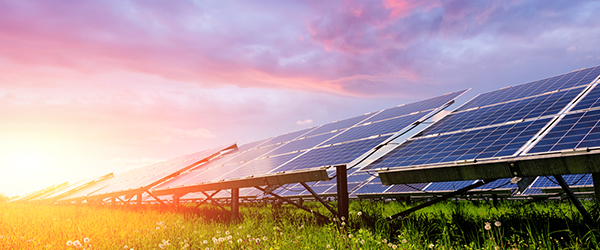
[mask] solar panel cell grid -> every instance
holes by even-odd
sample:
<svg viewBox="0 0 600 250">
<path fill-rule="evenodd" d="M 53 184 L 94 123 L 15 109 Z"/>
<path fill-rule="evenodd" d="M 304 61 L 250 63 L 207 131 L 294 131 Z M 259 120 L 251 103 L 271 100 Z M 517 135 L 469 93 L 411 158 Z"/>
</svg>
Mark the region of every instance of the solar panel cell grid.
<svg viewBox="0 0 600 250">
<path fill-rule="evenodd" d="M 414 123 L 420 118 L 425 115 L 421 113 L 417 113 L 419 114 L 410 115 L 388 120 L 376 122 L 366 125 L 354 127 L 344 132 L 328 141 L 328 144 L 332 144 L 370 137 L 374 135 L 381 135 L 398 132 L 404 128 Z"/>
<path fill-rule="evenodd" d="M 459 189 L 470 185 L 474 183 L 474 181 L 470 180 L 466 180 L 468 181 L 461 181 L 441 182 L 435 182 L 428 186 L 428 187 L 424 190 L 428 192 L 443 191 L 454 191 Z"/>
<path fill-rule="evenodd" d="M 517 184 L 510 183 L 511 178 L 502 178 L 486 184 L 478 188 L 474 189 L 475 190 L 482 190 L 501 189 L 514 189 L 519 188 Z"/>
<path fill-rule="evenodd" d="M 589 186 L 593 185 L 593 180 L 591 174 L 573 174 L 571 175 L 564 175 L 562 176 L 566 183 L 570 186 Z M 531 188 L 541 188 L 556 187 L 560 187 L 556 180 L 553 176 L 539 176 L 536 180 L 531 186 Z"/>
<path fill-rule="evenodd" d="M 247 163 L 223 175 L 218 179 L 231 179 L 245 177 L 258 174 L 265 174 L 271 172 L 279 166 L 295 157 L 299 155 L 299 153 L 291 153 L 293 154 L 288 154 L 270 157 L 269 158 L 254 160 Z"/>
<path fill-rule="evenodd" d="M 391 168 L 415 165 L 428 164 L 466 160 L 487 158 L 509 156 L 517 152 L 527 141 L 530 138 L 540 130 L 550 119 L 541 119 L 539 120 L 523 122 L 453 134 L 442 135 L 438 136 L 407 141 L 402 144 L 368 166 L 364 168 L 365 170 L 377 168 Z"/>
<path fill-rule="evenodd" d="M 393 185 L 388 189 L 384 192 L 387 193 L 408 193 L 423 192 L 423 189 L 429 185 L 429 183 L 416 183 L 414 184 L 403 184 Z"/>
<path fill-rule="evenodd" d="M 421 136 L 438 133 L 443 133 L 503 123 L 516 120 L 534 118 L 547 115 L 553 115 L 558 113 L 574 98 L 583 90 L 583 87 L 569 90 L 520 100 L 473 110 L 451 114 L 418 134 L 417 136 Z"/>
<path fill-rule="evenodd" d="M 322 185 L 312 186 L 311 188 L 314 192 L 318 194 L 322 194 L 326 193 L 336 185 L 333 184 L 330 184 L 326 185 Z M 311 195 L 311 193 L 307 190 L 304 191 L 299 194 L 300 195 Z M 334 188 L 333 192 L 337 191 Z"/>
<path fill-rule="evenodd" d="M 373 114 L 366 114 L 368 115 L 363 115 L 343 120 L 322 125 L 322 126 L 316 128 L 312 131 L 303 136 L 311 136 L 336 130 L 347 128 L 355 125 L 360 123 L 367 118 Z"/>
<path fill-rule="evenodd" d="M 463 105 L 459 110 L 465 110 L 471 108 L 485 106 L 491 104 L 498 103 L 523 98 L 528 96 L 532 96 L 560 89 L 565 89 L 585 85 L 591 83 L 595 77 L 597 77 L 600 72 L 600 66 L 593 67 L 544 79 L 489 92 L 481 94 L 467 104 Z"/>
<path fill-rule="evenodd" d="M 276 155 L 295 151 L 300 150 L 308 149 L 313 147 L 325 141 L 340 132 L 335 133 L 328 133 L 319 135 L 291 141 L 268 153 L 267 155 Z"/>
<path fill-rule="evenodd" d="M 366 173 L 362 173 L 364 174 L 359 174 L 349 175 L 347 179 L 348 184 L 349 183 L 358 182 L 363 182 L 367 180 L 367 179 L 371 177 L 372 176 Z"/>
<path fill-rule="evenodd" d="M 303 136 L 306 136 L 303 134 L 305 134 L 313 129 L 314 128 L 308 128 L 310 129 L 306 129 L 278 136 L 271 139 L 264 143 L 263 145 L 271 145 L 283 142 L 289 141 L 296 138 Z"/>
<path fill-rule="evenodd" d="M 372 117 L 367 120 L 367 122 L 372 122 L 401 116 L 413 113 L 414 112 L 421 111 L 432 110 L 441 106 L 467 91 L 466 89 L 461 91 L 453 92 L 448 94 L 408 104 L 397 107 L 386 109 Z"/>
<path fill-rule="evenodd" d="M 304 154 L 276 170 L 277 171 L 286 171 L 311 168 L 329 165 L 347 164 L 368 151 L 386 139 L 381 137 L 379 138 L 369 139 L 321 148 L 313 149 Z"/>
<path fill-rule="evenodd" d="M 592 147 L 596 147 L 600 146 L 600 128 L 598 123 L 600 120 L 600 110 L 594 110 L 596 111 L 591 111 L 566 115 L 562 120 L 531 149 L 530 149 L 528 153 L 539 153 L 557 151 L 568 149 Z"/>
<path fill-rule="evenodd" d="M 599 86 L 595 86 L 572 110 L 573 111 L 591 108 L 599 107 L 600 105 L 600 88 Z"/>
<path fill-rule="evenodd" d="M 240 152 L 248 150 L 258 146 L 267 141 L 269 139 L 263 139 L 263 140 L 252 142 L 241 145 L 238 146 L 238 151 L 240 151 Z"/>
<path fill-rule="evenodd" d="M 355 194 L 368 194 L 379 193 L 383 193 L 389 188 L 391 187 L 387 186 L 384 186 L 380 183 L 378 184 L 366 184 L 361 187 L 352 193 Z"/>
<path fill-rule="evenodd" d="M 281 145 L 270 145 L 266 146 L 255 148 L 251 150 L 245 151 L 238 154 L 232 156 L 226 163 L 226 164 L 242 162 L 242 161 L 246 161 L 254 159 L 267 153 L 280 146 Z"/>
</svg>

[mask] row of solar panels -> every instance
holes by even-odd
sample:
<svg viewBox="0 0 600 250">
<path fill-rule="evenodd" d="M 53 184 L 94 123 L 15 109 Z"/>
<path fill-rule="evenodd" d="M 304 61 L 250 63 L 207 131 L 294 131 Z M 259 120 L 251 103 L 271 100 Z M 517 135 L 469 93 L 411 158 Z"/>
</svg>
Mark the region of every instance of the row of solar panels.
<svg viewBox="0 0 600 250">
<path fill-rule="evenodd" d="M 61 192 L 34 193 L 21 199 L 53 199 L 66 201 L 94 197 L 99 198 L 122 195 L 129 196 L 132 192 L 147 191 L 164 197 L 170 195 L 205 196 L 192 190 L 201 190 L 203 186 L 230 180 L 241 180 L 259 176 L 278 175 L 326 166 L 346 164 L 348 168 L 348 189 L 354 195 L 392 192 L 399 193 L 406 188 L 410 191 L 419 189 L 423 192 L 435 192 L 437 186 L 459 187 L 474 182 L 470 180 L 447 183 L 419 183 L 408 186 L 383 186 L 378 177 L 372 176 L 373 170 L 408 168 L 454 162 L 503 158 L 576 149 L 582 147 L 591 148 L 600 146 L 600 129 L 596 129 L 600 116 L 600 87 L 596 87 L 600 70 L 599 66 L 580 70 L 557 76 L 481 94 L 407 140 L 400 141 L 399 136 L 439 113 L 467 90 L 455 92 L 417 102 L 399 106 L 239 146 L 229 145 L 185 156 L 79 185 L 61 188 Z M 280 186 L 275 192 L 285 196 L 305 196 L 308 191 L 298 191 L 300 184 L 291 184 Z M 317 193 L 324 194 L 335 192 L 335 181 L 322 181 L 310 183 Z M 257 189 L 248 188 L 241 191 L 242 196 L 262 196 Z M 501 187 L 507 189 L 515 185 L 508 184 Z M 329 170 L 329 176 L 336 174 Z"/>
</svg>

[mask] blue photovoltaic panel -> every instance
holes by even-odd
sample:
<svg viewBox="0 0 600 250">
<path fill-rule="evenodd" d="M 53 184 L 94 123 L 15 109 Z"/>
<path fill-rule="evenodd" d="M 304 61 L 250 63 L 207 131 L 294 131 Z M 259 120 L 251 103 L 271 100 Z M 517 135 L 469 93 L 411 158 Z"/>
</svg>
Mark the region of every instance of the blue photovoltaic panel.
<svg viewBox="0 0 600 250">
<path fill-rule="evenodd" d="M 384 193 L 388 188 L 389 190 L 390 186 L 384 186 L 380 183 L 367 183 L 352 193 L 355 195 L 359 194 L 363 194 Z"/>
<path fill-rule="evenodd" d="M 416 165 L 450 162 L 461 160 L 466 160 L 510 156 L 515 153 L 551 119 L 547 118 L 532 121 L 528 121 L 458 133 L 442 135 L 411 140 L 405 142 L 368 166 L 363 169 L 365 170 L 380 168 L 392 168 Z"/>
<path fill-rule="evenodd" d="M 600 66 L 597 66 L 588 68 L 544 79 L 493 91 L 481 94 L 471 101 L 460 108 L 460 110 L 465 110 L 470 108 L 479 107 L 502 102 L 523 98 L 561 89 L 565 89 L 589 84 L 600 75 Z"/>
<path fill-rule="evenodd" d="M 549 115 L 553 115 L 557 114 L 581 92 L 583 88 L 569 89 L 571 90 L 562 91 L 544 95 L 532 97 L 515 101 L 468 111 L 459 112 L 451 114 L 445 117 L 418 134 L 420 136 L 438 133 L 443 133 L 503 123 L 516 120 L 534 118 Z"/>
<path fill-rule="evenodd" d="M 264 143 L 263 145 L 271 145 L 275 144 L 292 140 L 301 136 L 302 136 L 307 133 L 307 132 L 312 130 L 312 128 L 308 128 L 310 129 L 306 129 L 290 133 L 278 136 L 271 139 Z"/>
<path fill-rule="evenodd" d="M 250 150 L 238 153 L 239 154 L 233 155 L 228 159 L 227 163 L 233 163 L 251 160 L 263 155 L 278 147 L 280 145 L 267 145 L 269 146 L 257 147 L 259 148 L 254 148 Z"/>
<path fill-rule="evenodd" d="M 299 155 L 301 153 L 293 153 L 289 154 L 274 156 L 262 159 L 253 160 L 229 173 L 226 174 L 218 179 L 231 179 L 244 177 L 259 174 L 265 174 L 271 172 L 279 166 L 288 161 Z"/>
<path fill-rule="evenodd" d="M 365 122 L 373 122 L 405 115 L 410 114 L 414 112 L 432 110 L 438 108 L 447 103 L 453 100 L 460 95 L 466 92 L 466 90 L 459 91 L 450 93 L 440 96 L 428 99 L 421 101 L 411 103 L 392 108 L 386 109 L 372 117 Z"/>
<path fill-rule="evenodd" d="M 262 140 L 248 143 L 238 146 L 238 151 L 241 152 L 251 149 L 260 145 L 269 139 L 264 139 Z"/>
<path fill-rule="evenodd" d="M 156 187 L 158 189 L 180 186 L 181 185 L 188 185 L 219 180 L 231 179 L 245 177 L 258 173 L 267 173 L 274 169 L 278 166 L 298 155 L 298 153 L 294 154 L 289 154 L 259 159 L 247 162 L 243 162 L 207 168 L 200 171 L 197 171 L 168 181 Z"/>
<path fill-rule="evenodd" d="M 386 138 L 373 138 L 375 139 L 370 139 L 358 141 L 326 147 L 313 149 L 281 167 L 275 171 L 286 171 L 311 168 L 316 167 L 331 165 L 345 164 L 349 163 L 361 155 L 367 152 L 382 142 Z"/>
<path fill-rule="evenodd" d="M 161 162 L 144 167 L 131 170 L 121 173 L 115 174 L 115 178 L 111 179 L 107 186 L 96 192 L 93 194 L 104 194 L 146 187 L 150 187 L 160 180 L 185 168 L 188 168 L 203 159 L 212 154 L 217 153 L 226 147 L 219 147 L 191 154 Z"/>
<path fill-rule="evenodd" d="M 583 186 L 593 186 L 593 180 L 590 174 L 573 174 L 569 175 L 561 175 L 565 181 L 570 187 Z M 529 188 L 541 188 L 556 187 L 560 187 L 556 180 L 553 176 L 539 176 L 536 180 Z"/>
<path fill-rule="evenodd" d="M 529 195 L 544 194 L 541 188 L 552 188 L 561 189 L 560 185 L 558 184 L 553 176 L 539 176 L 521 195 Z M 576 187 L 588 186 L 593 186 L 593 180 L 591 174 L 573 174 L 569 175 L 561 175 L 565 181 L 571 188 Z"/>
<path fill-rule="evenodd" d="M 600 106 L 600 87 L 598 86 L 594 86 L 594 87 L 572 110 L 573 111 L 586 109 L 598 107 Z"/>
<path fill-rule="evenodd" d="M 362 172 L 360 173 L 353 174 L 348 176 L 347 181 L 348 183 L 359 182 L 363 182 L 367 180 L 372 175 Z"/>
<path fill-rule="evenodd" d="M 527 196 L 534 195 L 543 194 L 543 191 L 539 188 L 529 188 L 523 191 L 522 195 Z"/>
<path fill-rule="evenodd" d="M 419 114 L 409 115 L 393 119 L 376 122 L 367 125 L 357 126 L 349 129 L 345 131 L 339 135 L 333 138 L 326 143 L 332 144 L 366 138 L 375 135 L 383 135 L 391 133 L 396 133 L 410 125 L 414 123 L 425 115 L 422 113 L 417 113 Z"/>
<path fill-rule="evenodd" d="M 295 184 L 286 184 L 272 192 L 280 196 L 295 196 L 305 190 L 304 187 L 299 184 L 293 183 Z"/>
<path fill-rule="evenodd" d="M 157 186 L 155 189 L 159 189 L 176 187 L 186 185 L 188 185 L 222 179 L 220 177 L 244 164 L 243 162 L 234 164 L 213 166 L 205 168 L 183 175 L 181 175 Z"/>
<path fill-rule="evenodd" d="M 496 180 L 474 189 L 472 190 L 484 190 L 503 189 L 515 189 L 519 186 L 515 183 L 510 183 L 511 178 L 502 178 Z"/>
<path fill-rule="evenodd" d="M 600 118 L 600 110 L 596 110 L 587 112 L 575 113 L 567 115 L 553 128 L 532 148 L 527 153 L 537 153 L 557 151 L 568 149 L 595 147 L 600 146 L 600 128 L 598 125 Z"/>
<path fill-rule="evenodd" d="M 385 191 L 386 194 L 397 193 L 416 193 L 423 192 L 423 190 L 430 184 L 428 183 L 416 183 L 412 184 L 402 184 L 392 185 L 389 189 Z"/>
<path fill-rule="evenodd" d="M 440 182 L 435 182 L 428 186 L 425 190 L 425 191 L 429 192 L 442 191 L 454 191 L 459 189 L 470 185 L 474 183 L 474 181 L 472 180 L 468 180 L 466 181 L 460 181 Z"/>
<path fill-rule="evenodd" d="M 267 155 L 276 155 L 285 153 L 292 152 L 299 150 L 303 150 L 311 148 L 323 142 L 328 139 L 337 134 L 338 133 L 325 133 L 327 134 L 322 134 L 315 136 L 298 139 L 289 142 L 272 151 Z"/>
<path fill-rule="evenodd" d="M 327 193 L 328 190 L 332 189 L 335 185 L 336 184 L 329 184 L 325 185 L 320 185 L 312 186 L 311 188 L 314 192 L 318 194 L 322 194 Z M 306 190 L 302 192 L 298 195 L 310 195 L 310 192 Z M 338 190 L 334 189 L 333 188 L 333 192 L 335 192 Z"/>
<path fill-rule="evenodd" d="M 350 127 L 360 123 L 367 118 L 373 114 L 366 114 L 368 115 L 363 115 L 343 120 L 322 125 L 322 126 L 316 128 L 312 131 L 306 134 L 305 136 L 310 136 L 319 134 L 333 131 Z"/>
</svg>

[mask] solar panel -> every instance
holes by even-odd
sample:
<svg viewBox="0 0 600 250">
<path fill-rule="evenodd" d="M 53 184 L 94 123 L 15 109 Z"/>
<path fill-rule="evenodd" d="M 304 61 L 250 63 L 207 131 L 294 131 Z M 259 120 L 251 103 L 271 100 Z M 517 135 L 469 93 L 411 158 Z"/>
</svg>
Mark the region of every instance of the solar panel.
<svg viewBox="0 0 600 250">
<path fill-rule="evenodd" d="M 412 184 L 400 184 L 392 185 L 389 189 L 385 191 L 386 194 L 409 193 L 422 193 L 423 191 L 430 183 L 416 183 Z"/>
<path fill-rule="evenodd" d="M 584 88 L 576 88 L 563 91 L 545 94 L 541 95 L 485 107 L 473 110 L 460 111 L 449 115 L 441 121 L 434 124 L 419 134 L 419 136 L 467 129 L 504 123 L 510 121 L 535 118 L 547 115 L 554 115 L 558 113 L 581 92 Z"/>
<path fill-rule="evenodd" d="M 212 155 L 218 154 L 222 150 L 233 148 L 233 146 L 219 147 L 199 152 L 165 161 L 154 164 L 148 166 L 127 171 L 115 175 L 115 178 L 111 179 L 111 181 L 107 183 L 107 186 L 95 192 L 93 195 L 100 195 L 143 188 L 153 187 L 164 179 L 174 175 L 179 172 L 193 167 L 201 161 Z"/>
<path fill-rule="evenodd" d="M 376 114 L 364 122 L 373 122 L 393 118 L 410 114 L 417 112 L 429 111 L 440 107 L 449 102 L 453 100 L 467 91 L 466 90 L 459 91 L 450 93 L 436 97 L 408 104 L 402 105 L 392 108 L 386 109 Z"/>
<path fill-rule="evenodd" d="M 435 182 L 430 184 L 424 191 L 431 192 L 442 192 L 455 191 L 457 190 L 475 183 L 473 180 L 467 180 L 463 181 L 459 181 L 439 182 Z"/>
<path fill-rule="evenodd" d="M 551 192 L 558 192 L 561 188 L 553 176 L 540 176 L 524 191 L 522 195 L 526 195 L 545 194 L 544 190 L 548 190 L 551 194 Z M 573 189 L 577 189 L 583 187 L 593 187 L 594 183 L 591 174 L 572 174 L 568 175 L 562 175 L 563 178 L 568 185 Z"/>
<path fill-rule="evenodd" d="M 536 95 L 561 89 L 566 89 L 586 85 L 592 82 L 600 73 L 600 66 L 596 66 L 594 67 L 586 68 L 568 73 L 523 84 L 509 87 L 481 94 L 477 98 L 462 106 L 459 110 L 464 110 L 477 107 L 485 106 L 491 104 L 504 102 Z"/>
<path fill-rule="evenodd" d="M 331 165 L 347 164 L 375 147 L 387 138 L 372 138 L 374 139 L 369 139 L 324 147 L 313 149 L 290 162 L 276 169 L 275 171 L 288 171 L 322 166 Z"/>
<path fill-rule="evenodd" d="M 347 128 L 360 123 L 373 114 L 366 114 L 364 115 L 363 115 L 351 118 L 326 124 L 323 125 L 316 128 L 312 131 L 306 134 L 305 136 L 311 136 L 324 133 L 335 131 L 341 129 Z"/>
<path fill-rule="evenodd" d="M 543 133 L 557 115 L 568 110 L 572 103 L 576 102 L 577 98 L 583 94 L 600 74 L 600 66 L 596 66 L 540 80 L 485 93 L 479 95 L 447 116 L 420 132 L 363 169 L 365 170 L 387 168 L 395 168 L 399 169 L 413 166 L 461 161 L 472 161 L 505 157 L 515 157 L 527 150 L 529 143 L 536 141 L 536 137 Z M 565 138 L 566 142 L 561 147 L 571 146 L 576 139 L 581 139 L 574 136 Z M 588 145 L 595 145 L 599 143 L 595 136 L 591 136 Z M 546 140 L 541 146 L 549 147 L 550 139 Z M 583 133 L 583 129 L 572 132 Z M 589 123 L 585 124 L 590 131 Z M 590 96 L 598 95 L 593 92 Z M 579 137 L 585 136 L 578 133 Z"/>
<path fill-rule="evenodd" d="M 600 110 L 583 112 L 571 114 L 567 115 L 531 149 L 527 153 L 537 153 L 559 151 L 569 149 L 600 147 L 600 127 L 597 125 L 600 120 Z"/>
<path fill-rule="evenodd" d="M 474 189 L 472 190 L 485 190 L 504 189 L 509 189 L 514 190 L 518 188 L 518 185 L 515 183 L 510 183 L 511 179 L 509 178 L 501 178 Z"/>
<path fill-rule="evenodd" d="M 367 138 L 371 136 L 380 135 L 390 135 L 399 131 L 399 128 L 404 128 L 412 124 L 423 116 L 422 112 L 416 114 L 408 115 L 395 118 L 387 120 L 366 123 L 359 126 L 353 127 L 344 132 L 328 141 L 326 143 L 332 144 L 350 141 L 363 138 Z"/>
<path fill-rule="evenodd" d="M 478 159 L 482 158 L 503 157 L 510 156 L 514 154 L 535 134 L 550 120 L 548 118 L 537 120 L 520 122 L 499 126 L 431 137 L 425 137 L 409 140 L 395 148 L 391 151 L 368 166 L 363 169 L 365 170 L 380 168 L 397 168 L 418 165 Z"/>
</svg>

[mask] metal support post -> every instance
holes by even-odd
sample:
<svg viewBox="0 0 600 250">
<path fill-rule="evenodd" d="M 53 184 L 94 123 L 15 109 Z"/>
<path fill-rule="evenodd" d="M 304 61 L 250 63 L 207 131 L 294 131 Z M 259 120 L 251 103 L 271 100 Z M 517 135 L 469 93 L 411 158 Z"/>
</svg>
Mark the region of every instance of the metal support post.
<svg viewBox="0 0 600 250">
<path fill-rule="evenodd" d="M 337 190 L 338 202 L 338 216 L 348 218 L 349 212 L 349 199 L 347 181 L 347 172 L 346 165 L 337 165 L 336 168 Z"/>
<path fill-rule="evenodd" d="M 143 192 L 141 192 L 137 194 L 137 206 L 140 207 L 142 206 L 142 196 Z"/>
<path fill-rule="evenodd" d="M 232 188 L 231 193 L 231 209 L 232 217 L 233 219 L 237 219 L 239 216 L 239 188 Z"/>
<path fill-rule="evenodd" d="M 570 189 L 568 185 L 562 177 L 561 175 L 554 175 L 554 177 L 565 192 L 568 197 L 571 201 L 576 207 L 582 215 L 584 220 L 589 223 L 593 222 L 592 218 L 579 201 L 575 196 L 571 189 Z"/>
</svg>

